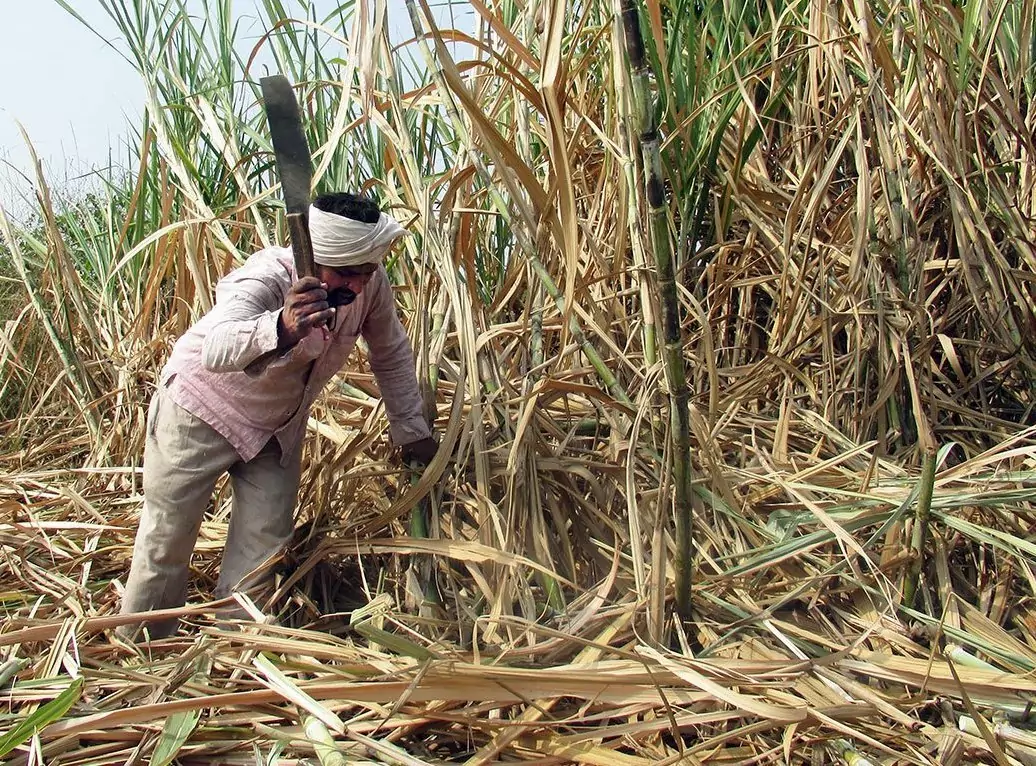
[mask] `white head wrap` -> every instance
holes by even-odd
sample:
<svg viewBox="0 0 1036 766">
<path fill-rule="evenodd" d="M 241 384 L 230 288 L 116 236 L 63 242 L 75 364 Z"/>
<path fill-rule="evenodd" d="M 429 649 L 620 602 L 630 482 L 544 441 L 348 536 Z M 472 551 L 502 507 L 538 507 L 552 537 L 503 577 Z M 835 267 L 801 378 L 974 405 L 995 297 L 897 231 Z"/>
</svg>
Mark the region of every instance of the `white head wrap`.
<svg viewBox="0 0 1036 766">
<path fill-rule="evenodd" d="M 380 262 L 397 238 L 404 236 L 407 232 L 395 219 L 383 212 L 376 223 L 367 223 L 323 211 L 311 204 L 309 211 L 309 228 L 315 262 L 332 268 Z"/>
</svg>

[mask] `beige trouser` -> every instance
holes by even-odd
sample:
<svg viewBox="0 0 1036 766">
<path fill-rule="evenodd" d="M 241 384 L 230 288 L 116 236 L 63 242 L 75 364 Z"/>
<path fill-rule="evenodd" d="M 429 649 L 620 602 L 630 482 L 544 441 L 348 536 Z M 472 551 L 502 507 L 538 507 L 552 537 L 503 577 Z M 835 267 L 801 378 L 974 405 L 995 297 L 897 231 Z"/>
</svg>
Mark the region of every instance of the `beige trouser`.
<svg viewBox="0 0 1036 766">
<path fill-rule="evenodd" d="M 300 479 L 300 450 L 286 468 L 280 465 L 281 450 L 274 437 L 254 459 L 243 462 L 231 444 L 210 426 L 175 403 L 164 387 L 160 387 L 152 399 L 148 415 L 143 471 L 144 504 L 134 546 L 132 562 L 121 609 L 122 614 L 178 607 L 185 603 L 189 564 L 205 512 L 219 476 L 229 472 L 233 497 L 230 524 L 215 595 L 219 599 L 235 591 L 259 592 L 269 580 L 267 573 L 253 571 L 283 548 L 293 533 L 293 513 Z M 177 631 L 177 618 L 144 623 L 152 638 L 166 637 Z M 119 628 L 120 635 L 132 639 L 138 635 L 140 623 Z"/>
</svg>

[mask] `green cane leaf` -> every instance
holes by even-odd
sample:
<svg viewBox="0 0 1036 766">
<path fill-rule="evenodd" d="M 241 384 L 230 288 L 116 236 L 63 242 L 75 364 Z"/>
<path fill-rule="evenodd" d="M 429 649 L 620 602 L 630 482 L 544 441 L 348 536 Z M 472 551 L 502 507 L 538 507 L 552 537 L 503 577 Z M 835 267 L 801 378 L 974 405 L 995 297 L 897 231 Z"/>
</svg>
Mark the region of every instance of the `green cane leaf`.
<svg viewBox="0 0 1036 766">
<path fill-rule="evenodd" d="M 73 680 L 70 685 L 55 698 L 42 706 L 6 733 L 0 737 L 0 757 L 5 756 L 17 747 L 30 739 L 35 733 L 63 716 L 81 696 L 83 684 L 82 677 Z"/>
<path fill-rule="evenodd" d="M 167 718 L 160 737 L 150 760 L 150 766 L 169 766 L 196 727 L 200 718 L 200 710 L 192 710 L 173 714 Z"/>
</svg>

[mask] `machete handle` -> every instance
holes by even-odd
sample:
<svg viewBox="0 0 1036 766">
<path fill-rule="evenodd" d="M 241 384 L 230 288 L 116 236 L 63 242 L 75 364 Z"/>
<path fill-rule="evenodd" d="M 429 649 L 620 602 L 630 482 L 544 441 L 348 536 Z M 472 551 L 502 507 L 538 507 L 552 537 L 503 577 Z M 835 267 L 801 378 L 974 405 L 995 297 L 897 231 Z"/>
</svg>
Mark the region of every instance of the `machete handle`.
<svg viewBox="0 0 1036 766">
<path fill-rule="evenodd" d="M 315 269 L 312 246 L 308 223 L 308 216 L 304 213 L 287 213 L 287 220 L 296 271 L 298 279 L 310 276 L 315 276 Z"/>
</svg>

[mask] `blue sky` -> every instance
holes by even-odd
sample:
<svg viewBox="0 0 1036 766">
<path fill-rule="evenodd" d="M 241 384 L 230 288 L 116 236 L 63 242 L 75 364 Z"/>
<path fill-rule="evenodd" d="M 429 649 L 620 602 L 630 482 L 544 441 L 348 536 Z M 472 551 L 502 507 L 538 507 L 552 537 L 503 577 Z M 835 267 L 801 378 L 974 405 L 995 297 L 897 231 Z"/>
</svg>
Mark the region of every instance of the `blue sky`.
<svg viewBox="0 0 1036 766">
<path fill-rule="evenodd" d="M 13 173 L 7 162 L 22 172 L 30 171 L 29 155 L 15 120 L 23 125 L 54 181 L 60 185 L 100 164 L 107 164 L 108 148 L 124 131 L 127 119 L 139 117 L 144 96 L 137 74 L 124 59 L 51 0 L 0 0 L 3 22 L 0 26 L 0 88 L 0 163 L 0 203 L 9 203 Z M 83 16 L 111 39 L 116 39 L 114 27 L 94 0 L 73 0 Z"/>
<path fill-rule="evenodd" d="M 118 162 L 118 144 L 128 124 L 139 124 L 144 94 L 137 72 L 113 47 L 122 49 L 117 30 L 97 0 L 69 0 L 69 4 L 110 42 L 100 39 L 53 0 L 0 0 L 0 98 L 0 204 L 11 210 L 20 208 L 19 196 L 28 188 L 18 174 L 31 172 L 30 158 L 17 124 L 23 125 L 46 169 L 48 180 L 56 188 L 70 190 L 89 184 L 89 171 L 109 165 L 109 150 L 113 147 Z M 393 41 L 401 41 L 411 27 L 401 0 L 389 0 L 390 31 Z M 251 16 L 256 0 L 235 0 L 233 8 L 241 16 Z M 319 10 L 337 7 L 336 0 L 318 0 L 314 4 Z M 302 3 L 288 1 L 285 7 L 296 10 Z M 438 13 L 447 18 L 450 11 L 440 5 Z M 193 0 L 188 7 L 201 5 Z"/>
</svg>

